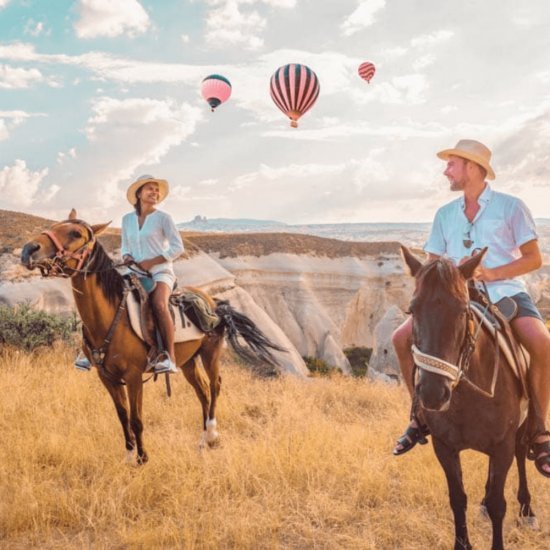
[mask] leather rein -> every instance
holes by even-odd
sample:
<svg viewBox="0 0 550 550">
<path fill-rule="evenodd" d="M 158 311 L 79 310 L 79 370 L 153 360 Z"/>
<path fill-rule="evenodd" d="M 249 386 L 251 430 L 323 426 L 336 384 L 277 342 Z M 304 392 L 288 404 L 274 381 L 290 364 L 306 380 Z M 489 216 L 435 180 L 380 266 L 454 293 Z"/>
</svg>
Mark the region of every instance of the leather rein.
<svg viewBox="0 0 550 550">
<path fill-rule="evenodd" d="M 452 381 L 451 388 L 454 389 L 462 380 L 476 391 L 489 398 L 493 398 L 499 370 L 500 347 L 498 343 L 496 330 L 494 335 L 495 357 L 491 386 L 489 393 L 478 386 L 468 378 L 468 372 L 472 355 L 480 332 L 482 328 L 482 319 L 476 320 L 473 312 L 471 303 L 469 301 L 467 309 L 466 331 L 463 343 L 459 354 L 458 363 L 455 365 L 440 358 L 423 352 L 413 343 L 412 350 L 415 366 L 425 371 L 433 373 L 447 378 Z M 492 304 L 488 302 L 481 317 L 485 317 Z"/>
<path fill-rule="evenodd" d="M 93 230 L 89 224 L 81 220 L 67 220 L 71 223 L 75 223 L 84 226 L 90 235 L 90 240 L 74 251 L 65 249 L 53 231 L 49 230 L 41 232 L 50 239 L 56 249 L 56 255 L 49 260 L 47 264 L 38 266 L 43 277 L 57 276 L 58 277 L 71 278 L 80 273 L 84 273 L 84 278 L 88 273 L 95 274 L 100 271 L 90 271 L 89 267 L 93 261 L 93 250 L 97 241 Z M 124 286 L 122 298 L 106 336 L 100 348 L 94 348 L 86 334 L 85 326 L 83 324 L 83 341 L 93 361 L 99 368 L 102 375 L 112 383 L 118 385 L 126 385 L 123 380 L 115 378 L 107 369 L 104 363 L 112 337 L 126 307 L 128 292 L 134 288 L 124 278 Z M 76 268 L 72 268 L 66 265 L 67 261 L 73 259 L 78 261 Z M 108 270 L 114 269 L 119 265 L 113 264 Z M 66 273 L 68 268 L 72 273 Z M 151 378 L 150 376 L 145 382 Z"/>
</svg>

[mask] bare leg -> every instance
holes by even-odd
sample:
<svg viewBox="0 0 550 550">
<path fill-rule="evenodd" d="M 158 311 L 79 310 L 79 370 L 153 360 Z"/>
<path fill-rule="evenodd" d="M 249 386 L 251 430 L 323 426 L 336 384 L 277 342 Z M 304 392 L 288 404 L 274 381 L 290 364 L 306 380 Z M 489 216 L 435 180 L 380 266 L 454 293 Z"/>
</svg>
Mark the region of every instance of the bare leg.
<svg viewBox="0 0 550 550">
<path fill-rule="evenodd" d="M 411 350 L 412 342 L 412 317 L 409 317 L 401 326 L 396 329 L 392 336 L 392 342 L 394 346 L 402 375 L 402 376 L 412 400 L 414 393 L 413 376 L 414 362 Z M 397 455 L 402 453 L 401 452 L 412 443 L 411 449 L 417 442 L 425 443 L 426 441 L 424 437 L 417 439 L 414 431 L 410 433 L 410 429 L 419 429 L 417 422 L 413 419 L 410 424 L 408 429 L 409 433 L 405 433 L 400 439 L 396 445 L 393 452 Z M 421 413 L 417 413 L 421 418 Z"/>
<path fill-rule="evenodd" d="M 153 308 L 166 350 L 169 355 L 171 360 L 175 363 L 174 336 L 174 324 L 169 311 L 168 302 L 171 292 L 171 290 L 167 284 L 159 282 L 151 295 Z"/>
<path fill-rule="evenodd" d="M 512 321 L 512 326 L 515 334 L 520 342 L 526 349 L 530 356 L 530 365 L 528 373 L 529 378 L 530 398 L 534 401 L 532 409 L 535 413 L 534 426 L 534 434 L 529 435 L 539 434 L 535 440 L 536 444 L 550 441 L 550 435 L 539 435 L 546 430 L 545 423 L 548 414 L 550 402 L 550 334 L 542 322 L 538 319 L 531 317 L 521 317 Z M 541 464 L 544 471 L 550 474 L 550 464 Z M 548 455 L 545 451 L 542 455 Z"/>
</svg>

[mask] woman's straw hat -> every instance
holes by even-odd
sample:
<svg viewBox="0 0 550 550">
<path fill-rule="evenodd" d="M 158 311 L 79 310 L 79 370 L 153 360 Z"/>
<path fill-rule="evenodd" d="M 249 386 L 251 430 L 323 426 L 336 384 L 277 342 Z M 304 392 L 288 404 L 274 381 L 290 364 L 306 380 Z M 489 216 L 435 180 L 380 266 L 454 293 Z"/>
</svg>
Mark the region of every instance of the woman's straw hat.
<svg viewBox="0 0 550 550">
<path fill-rule="evenodd" d="M 444 160 L 448 160 L 450 156 L 456 156 L 475 162 L 487 171 L 487 179 L 491 180 L 495 179 L 495 174 L 490 164 L 492 153 L 485 145 L 475 140 L 464 139 L 459 141 L 453 149 L 447 149 L 437 153 L 438 157 Z"/>
<path fill-rule="evenodd" d="M 167 181 L 163 179 L 158 179 L 150 175 L 142 175 L 134 182 L 130 185 L 127 191 L 127 198 L 129 202 L 134 206 L 137 202 L 137 198 L 136 194 L 139 188 L 140 188 L 147 183 L 154 182 L 158 184 L 159 188 L 159 202 L 165 199 L 169 192 L 169 185 Z"/>
</svg>

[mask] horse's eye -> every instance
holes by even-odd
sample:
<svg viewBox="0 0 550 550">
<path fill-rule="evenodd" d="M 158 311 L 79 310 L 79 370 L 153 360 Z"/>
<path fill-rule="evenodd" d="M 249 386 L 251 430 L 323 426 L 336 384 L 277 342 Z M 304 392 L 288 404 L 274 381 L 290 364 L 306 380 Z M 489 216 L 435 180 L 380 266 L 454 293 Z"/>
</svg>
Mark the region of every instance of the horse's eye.
<svg viewBox="0 0 550 550">
<path fill-rule="evenodd" d="M 76 230 L 72 230 L 70 233 L 70 237 L 74 239 L 82 238 L 82 234 L 78 231 Z"/>
</svg>

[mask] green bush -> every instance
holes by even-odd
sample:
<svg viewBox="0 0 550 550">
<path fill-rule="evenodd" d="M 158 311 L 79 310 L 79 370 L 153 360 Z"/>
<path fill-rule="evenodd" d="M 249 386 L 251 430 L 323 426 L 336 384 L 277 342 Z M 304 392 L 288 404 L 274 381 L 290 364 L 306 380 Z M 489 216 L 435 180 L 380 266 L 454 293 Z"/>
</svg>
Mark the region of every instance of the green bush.
<svg viewBox="0 0 550 550">
<path fill-rule="evenodd" d="M 350 363 L 353 376 L 358 377 L 365 377 L 367 374 L 369 361 L 371 357 L 373 349 L 365 347 L 352 347 L 344 349 L 344 353 Z"/>
<path fill-rule="evenodd" d="M 0 345 L 7 345 L 26 350 L 31 351 L 40 346 L 51 346 L 55 340 L 70 341 L 77 328 L 76 316 L 70 317 L 53 314 L 34 309 L 28 304 L 22 304 L 14 308 L 0 304 Z"/>
<path fill-rule="evenodd" d="M 306 356 L 303 358 L 306 365 L 311 374 L 322 376 L 329 376 L 334 374 L 341 373 L 341 371 L 339 368 L 329 364 L 323 360 L 318 358 Z"/>
</svg>

